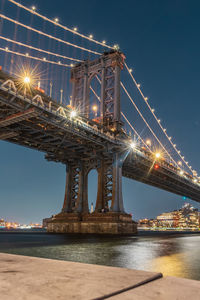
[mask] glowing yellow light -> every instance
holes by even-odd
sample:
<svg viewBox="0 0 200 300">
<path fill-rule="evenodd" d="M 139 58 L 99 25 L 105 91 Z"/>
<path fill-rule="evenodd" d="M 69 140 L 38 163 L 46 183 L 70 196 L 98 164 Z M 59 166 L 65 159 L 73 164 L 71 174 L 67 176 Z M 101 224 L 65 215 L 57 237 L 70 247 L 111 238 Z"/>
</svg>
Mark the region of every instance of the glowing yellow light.
<svg viewBox="0 0 200 300">
<path fill-rule="evenodd" d="M 150 146 L 151 144 L 151 140 L 149 138 L 147 141 L 146 139 L 146 144 Z"/>
<path fill-rule="evenodd" d="M 158 151 L 156 154 L 155 152 L 155 157 L 158 158 L 162 157 L 161 156 L 161 155 Z"/>
<path fill-rule="evenodd" d="M 92 33 L 91 35 L 90 33 L 89 38 L 92 39 L 93 37 Z"/>
<path fill-rule="evenodd" d="M 130 147 L 134 150 L 136 147 L 136 142 L 132 142 L 130 145 Z"/>
<path fill-rule="evenodd" d="M 54 19 L 55 22 L 59 22 L 59 19 L 57 18 Z"/>
<path fill-rule="evenodd" d="M 71 67 L 75 66 L 73 65 L 75 64 L 70 64 Z"/>
<path fill-rule="evenodd" d="M 113 48 L 116 50 L 119 50 L 119 45 L 115 44 Z"/>
<path fill-rule="evenodd" d="M 78 30 L 77 27 L 73 27 L 75 28 L 72 30 L 77 31 Z"/>
<path fill-rule="evenodd" d="M 37 7 L 33 6 L 30 8 L 34 11 L 37 9 L 35 8 Z"/>
<path fill-rule="evenodd" d="M 197 181 L 196 177 L 194 180 L 195 184 Z"/>
<path fill-rule="evenodd" d="M 75 111 L 71 111 L 70 116 L 72 118 L 76 117 L 77 116 L 77 112 Z"/>
<path fill-rule="evenodd" d="M 26 76 L 24 78 L 24 82 L 25 84 L 29 84 L 30 82 L 30 77 Z"/>
<path fill-rule="evenodd" d="M 178 165 L 180 165 L 181 167 L 182 163 L 181 161 L 180 161 L 178 161 Z"/>
<path fill-rule="evenodd" d="M 148 97 L 143 98 L 145 99 L 146 102 L 148 99 Z"/>
<path fill-rule="evenodd" d="M 93 105 L 92 108 L 92 110 L 96 112 L 98 109 L 97 105 Z"/>
<path fill-rule="evenodd" d="M 131 69 L 129 69 L 129 71 L 131 74 L 133 70 Z"/>
<path fill-rule="evenodd" d="M 142 86 L 139 84 L 137 84 L 137 87 L 140 88 Z"/>
<path fill-rule="evenodd" d="M 181 175 L 185 174 L 184 173 L 181 169 L 180 174 Z"/>
<path fill-rule="evenodd" d="M 106 41 L 104 40 L 101 42 L 104 44 L 106 44 Z"/>
</svg>

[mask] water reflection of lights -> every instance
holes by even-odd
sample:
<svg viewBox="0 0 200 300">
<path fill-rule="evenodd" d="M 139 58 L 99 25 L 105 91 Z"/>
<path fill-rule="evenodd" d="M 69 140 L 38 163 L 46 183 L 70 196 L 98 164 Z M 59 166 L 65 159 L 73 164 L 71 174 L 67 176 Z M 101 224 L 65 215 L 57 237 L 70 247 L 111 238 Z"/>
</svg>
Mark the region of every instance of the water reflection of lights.
<svg viewBox="0 0 200 300">
<path fill-rule="evenodd" d="M 162 272 L 164 276 L 169 276 L 184 277 L 188 277 L 186 265 L 185 267 L 185 256 L 183 253 L 179 254 L 181 253 L 177 254 L 174 254 L 166 256 L 157 257 L 151 261 L 149 265 L 150 269 L 155 271 L 156 272 Z"/>
</svg>

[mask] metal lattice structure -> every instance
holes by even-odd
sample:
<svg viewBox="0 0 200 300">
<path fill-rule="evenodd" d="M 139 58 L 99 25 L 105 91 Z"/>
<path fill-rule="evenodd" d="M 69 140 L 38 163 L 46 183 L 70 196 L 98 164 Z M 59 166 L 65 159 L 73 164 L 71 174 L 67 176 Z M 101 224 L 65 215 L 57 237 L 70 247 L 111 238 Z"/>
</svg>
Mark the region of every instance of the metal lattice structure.
<svg viewBox="0 0 200 300">
<path fill-rule="evenodd" d="M 171 192 L 179 195 L 183 195 L 196 201 L 200 202 L 200 186 L 188 178 L 180 176 L 177 168 L 162 160 L 158 163 L 159 167 L 156 171 L 153 167 L 156 158 L 149 152 L 138 149 L 130 150 L 129 137 L 125 135 L 121 127 L 120 114 L 120 72 L 124 57 L 120 52 L 113 52 L 105 54 L 98 60 L 81 63 L 73 68 L 71 78 L 73 85 L 73 91 L 72 104 L 76 107 L 81 107 L 83 113 L 73 118 L 71 115 L 72 109 L 56 103 L 49 97 L 37 91 L 25 94 L 18 89 L 17 80 L 0 70 L 0 138 L 9 142 L 44 152 L 46 159 L 65 164 L 67 173 L 65 198 L 63 208 L 63 213 L 88 213 L 88 174 L 91 169 L 98 169 L 98 188 L 95 212 L 99 212 L 108 209 L 113 212 L 124 212 L 122 193 L 122 176 L 136 180 Z M 86 117 L 88 113 L 88 90 L 92 76 L 99 76 L 101 80 L 101 123 L 96 123 Z M 110 127 L 115 128 L 113 132 Z"/>
</svg>

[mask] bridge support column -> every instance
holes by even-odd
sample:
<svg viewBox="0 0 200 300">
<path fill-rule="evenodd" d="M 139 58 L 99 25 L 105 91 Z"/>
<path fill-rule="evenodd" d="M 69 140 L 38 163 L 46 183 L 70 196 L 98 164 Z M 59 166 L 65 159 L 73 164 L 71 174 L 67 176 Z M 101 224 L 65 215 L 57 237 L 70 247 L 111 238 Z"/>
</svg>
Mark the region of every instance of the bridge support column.
<svg viewBox="0 0 200 300">
<path fill-rule="evenodd" d="M 124 154 L 123 156 L 118 153 L 115 153 L 114 155 L 113 168 L 113 183 L 112 198 L 111 211 L 116 212 L 124 212 L 123 198 L 122 191 L 122 167 L 124 160 Z"/>
<path fill-rule="evenodd" d="M 66 179 L 65 194 L 62 212 L 67 213 L 80 213 L 84 212 L 88 213 L 88 179 L 87 168 L 83 162 L 79 162 L 79 163 L 72 164 L 68 164 L 66 167 Z"/>
</svg>

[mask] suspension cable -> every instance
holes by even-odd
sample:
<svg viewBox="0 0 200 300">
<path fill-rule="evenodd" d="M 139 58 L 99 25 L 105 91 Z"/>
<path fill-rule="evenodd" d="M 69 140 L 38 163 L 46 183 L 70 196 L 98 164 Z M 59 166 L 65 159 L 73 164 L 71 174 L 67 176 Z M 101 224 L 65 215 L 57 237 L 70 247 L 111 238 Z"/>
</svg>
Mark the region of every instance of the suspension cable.
<svg viewBox="0 0 200 300">
<path fill-rule="evenodd" d="M 39 34 L 55 40 L 62 43 L 66 44 L 66 45 L 74 47 L 84 51 L 92 53 L 97 55 L 101 55 L 101 53 L 85 48 L 69 42 L 65 41 L 61 39 L 48 34 L 34 28 L 19 22 L 8 17 L 4 15 L 0 14 L 0 16 L 1 18 L 16 24 L 29 30 L 30 30 Z"/>
<path fill-rule="evenodd" d="M 152 129 L 146 120 L 143 116 L 142 114 L 135 103 L 122 82 L 120 82 L 123 89 L 132 103 L 139 114 L 141 118 L 142 118 L 146 125 L 149 129 L 155 138 L 162 148 L 173 162 L 174 162 L 174 163 L 178 168 L 178 164 L 176 162 L 168 152 L 161 142 Z"/>
<path fill-rule="evenodd" d="M 78 59 L 65 56 L 55 53 L 51 52 L 38 48 L 25 44 L 22 43 L 8 38 L 1 36 L 0 35 L 0 39 L 2 39 L 9 42 L 14 43 L 21 46 L 26 47 L 30 49 L 45 53 L 51 55 L 65 59 L 71 60 L 74 61 L 81 62 L 83 61 Z"/>
<path fill-rule="evenodd" d="M 184 158 L 180 153 L 180 152 L 176 147 L 171 140 L 171 136 L 170 138 L 166 132 L 166 129 L 164 129 L 160 122 L 160 121 L 156 116 L 153 109 L 152 109 L 147 100 L 148 100 L 144 95 L 140 87 L 136 81 L 134 77 L 131 72 L 126 63 L 124 63 L 126 68 L 132 79 L 137 88 L 146 104 L 153 115 L 155 119 L 159 125 L 165 135 L 170 143 L 173 147 L 178 155 L 185 164 L 189 170 L 193 173 L 192 170 L 191 166 L 189 166 L 187 160 L 186 162 Z"/>
<path fill-rule="evenodd" d="M 150 148 L 148 146 L 144 141 L 142 138 L 130 122 L 123 112 L 121 112 L 121 114 L 128 124 L 132 129 L 134 132 L 142 142 L 149 151 L 152 152 Z M 90 88 L 94 95 L 95 95 L 99 102 L 101 102 L 101 99 L 100 98 L 92 87 L 90 85 Z M 101 84 L 101 82 L 100 80 L 97 75 L 96 77 Z"/>
<path fill-rule="evenodd" d="M 0 48 L 0 51 L 2 51 L 16 55 L 24 57 L 31 59 L 37 60 L 38 62 L 38 60 L 44 62 L 53 64 L 57 65 L 71 68 L 73 66 L 66 64 L 64 64 L 60 62 L 56 62 L 54 61 L 48 60 L 45 58 L 41 59 L 43 58 L 33 57 L 35 56 L 30 56 L 30 55 L 26 53 L 26 54 L 18 52 L 17 52 L 10 50 L 6 47 L 7 48 Z"/>
<path fill-rule="evenodd" d="M 70 28 L 59 23 L 44 16 L 35 11 L 35 10 L 28 8 L 25 6 L 13 0 L 7 0 L 10 2 L 14 4 L 39 17 L 46 21 L 47 21 L 57 26 L 58 26 L 63 29 L 79 36 L 90 41 L 100 45 L 104 47 L 106 47 L 110 49 L 112 49 L 114 48 L 108 45 L 107 45 L 105 41 L 104 42 L 100 42 L 94 39 L 92 38 L 94 37 L 87 36 L 78 32 L 77 31 L 77 30 L 70 29 Z"/>
</svg>

